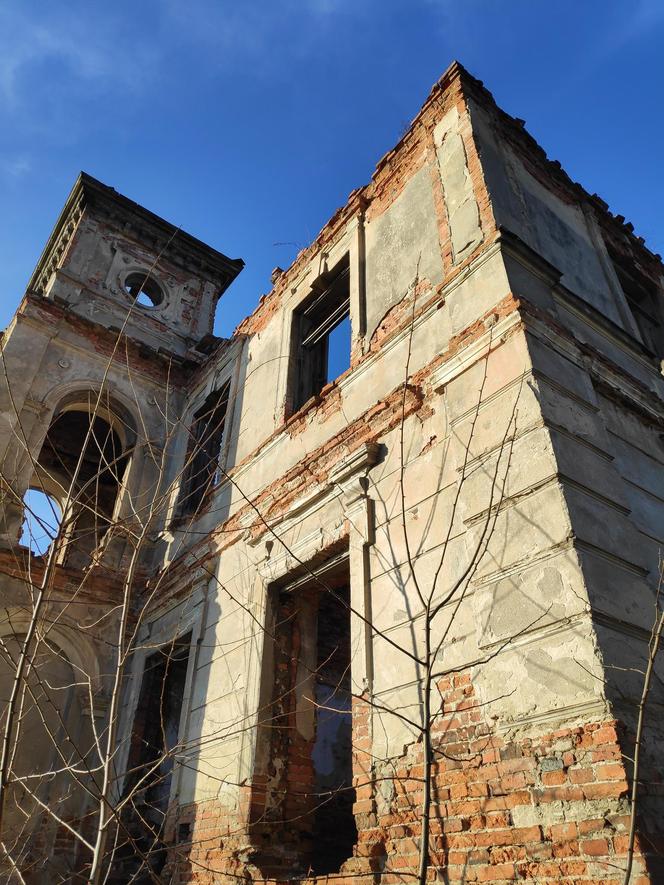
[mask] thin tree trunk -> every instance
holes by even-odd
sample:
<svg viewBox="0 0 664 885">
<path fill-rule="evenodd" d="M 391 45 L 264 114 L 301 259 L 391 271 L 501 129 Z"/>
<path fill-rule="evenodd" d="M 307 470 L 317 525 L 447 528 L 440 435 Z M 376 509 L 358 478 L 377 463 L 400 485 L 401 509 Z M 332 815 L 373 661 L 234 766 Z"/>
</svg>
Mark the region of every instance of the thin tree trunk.
<svg viewBox="0 0 664 885">
<path fill-rule="evenodd" d="M 108 728 L 103 765 L 103 773 L 99 807 L 99 817 L 91 867 L 88 880 L 91 885 L 101 885 L 105 877 L 103 865 L 110 823 L 114 816 L 109 796 L 113 775 L 119 704 L 121 692 L 121 678 L 124 671 L 125 643 L 130 610 L 131 590 L 141 548 L 141 542 L 145 533 L 145 528 L 134 549 L 124 584 L 123 605 L 118 634 L 118 658 L 109 710 Z"/>
<path fill-rule="evenodd" d="M 426 670 L 423 688 L 423 729 L 422 733 L 423 747 L 423 773 L 424 779 L 421 816 L 421 828 L 419 854 L 418 885 L 426 885 L 429 866 L 430 821 L 431 811 L 431 782 L 433 758 L 433 752 L 431 740 L 431 681 L 432 677 L 431 646 L 431 623 L 427 612 L 425 628 L 425 650 Z"/>
<path fill-rule="evenodd" d="M 664 626 L 664 610 L 658 612 L 653 628 L 649 645 L 649 654 L 639 706 L 635 744 L 631 792 L 631 810 L 629 836 L 629 841 L 627 851 L 627 864 L 623 881 L 623 885 L 629 885 L 633 863 L 638 807 L 638 797 L 641 747 L 646 710 L 656 656 L 657 656 Z"/>
</svg>

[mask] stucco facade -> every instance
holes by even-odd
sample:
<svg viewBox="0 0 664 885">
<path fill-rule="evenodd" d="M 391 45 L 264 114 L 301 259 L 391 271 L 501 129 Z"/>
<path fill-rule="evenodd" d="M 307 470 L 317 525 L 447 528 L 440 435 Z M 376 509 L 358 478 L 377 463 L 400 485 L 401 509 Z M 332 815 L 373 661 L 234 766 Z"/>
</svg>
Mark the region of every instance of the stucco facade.
<svg viewBox="0 0 664 885">
<path fill-rule="evenodd" d="M 0 567 L 5 649 L 25 637 L 48 558 L 19 545 L 25 491 L 38 486 L 62 498 L 69 462 L 58 465 L 58 439 L 77 440 L 73 416 L 96 410 L 119 469 L 104 480 L 105 509 L 92 525 L 83 506 L 49 574 L 39 621 L 44 675 L 59 665 L 69 704 L 50 729 L 64 728 L 67 759 L 75 747 L 90 769 L 72 786 L 51 779 L 39 796 L 78 832 L 94 833 L 100 736 L 114 720 L 113 801 L 120 803 L 146 760 L 141 749 L 167 683 L 170 762 L 139 787 L 167 817 L 154 827 L 152 876 L 172 883 L 319 877 L 386 883 L 411 881 L 417 871 L 423 787 L 423 724 L 432 726 L 431 866 L 440 881 L 620 882 L 625 864 L 633 735 L 657 587 L 664 512 L 663 266 L 626 223 L 569 177 L 461 66 L 454 64 L 444 73 L 403 138 L 287 270 L 275 269 L 272 290 L 227 341 L 211 335 L 216 301 L 243 267 L 85 175 L 78 180 L 3 341 L 0 444 L 3 490 Z M 11 802 L 34 809 L 15 850 L 34 881 L 85 881 L 91 850 L 24 795 Z M 639 827 L 633 882 L 659 882 L 662 805 L 657 723 L 662 690 L 656 679 L 643 749 Z M 112 877 L 129 882 L 140 856 L 119 830 Z M 332 345 L 347 349 L 347 369 L 329 378 Z M 125 804 L 126 825 L 146 852 L 148 844 Z M 155 284 L 147 307 L 138 300 L 139 277 Z M 4 659 L 3 700 L 9 696 L 12 669 Z M 38 764 L 53 768 L 53 752 L 45 749 Z M 118 672 L 118 643 L 127 658 Z"/>
</svg>

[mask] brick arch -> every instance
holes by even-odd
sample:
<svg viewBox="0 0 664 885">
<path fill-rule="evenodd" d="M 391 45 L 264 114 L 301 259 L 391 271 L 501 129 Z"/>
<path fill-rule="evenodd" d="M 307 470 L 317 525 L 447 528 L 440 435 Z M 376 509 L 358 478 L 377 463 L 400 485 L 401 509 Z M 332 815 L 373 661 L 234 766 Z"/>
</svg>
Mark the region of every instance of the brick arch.
<svg viewBox="0 0 664 885">
<path fill-rule="evenodd" d="M 125 450 L 135 445 L 141 423 L 135 405 L 122 394 L 114 391 L 112 395 L 104 392 L 96 412 L 99 417 L 104 419 L 118 435 Z M 76 410 L 87 411 L 94 407 L 99 396 L 101 385 L 93 382 L 87 385 L 82 385 L 78 382 L 54 386 L 43 399 L 50 415 L 49 425 L 63 413 Z"/>
</svg>

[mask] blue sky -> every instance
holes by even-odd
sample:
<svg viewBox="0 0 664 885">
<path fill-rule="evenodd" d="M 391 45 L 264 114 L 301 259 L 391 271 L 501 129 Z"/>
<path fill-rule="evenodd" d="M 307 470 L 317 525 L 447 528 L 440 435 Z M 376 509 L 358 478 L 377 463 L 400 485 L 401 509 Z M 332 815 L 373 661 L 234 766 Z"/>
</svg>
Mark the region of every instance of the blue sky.
<svg viewBox="0 0 664 885">
<path fill-rule="evenodd" d="M 1 0 L 0 15 L 0 325 L 4 326 L 15 308 L 54 221 L 79 170 L 85 170 L 232 257 L 243 257 L 248 265 L 219 305 L 217 332 L 226 335 L 270 287 L 270 270 L 277 264 L 285 268 L 353 189 L 369 180 L 375 162 L 396 142 L 443 70 L 455 57 L 483 81 L 506 111 L 526 119 L 529 132 L 587 189 L 598 192 L 614 211 L 626 216 L 654 251 L 664 252 L 662 155 L 664 139 L 663 88 L 664 3 L 659 0 L 561 0 L 556 4 L 527 0 L 339 0 L 142 0 L 135 2 Z"/>
</svg>

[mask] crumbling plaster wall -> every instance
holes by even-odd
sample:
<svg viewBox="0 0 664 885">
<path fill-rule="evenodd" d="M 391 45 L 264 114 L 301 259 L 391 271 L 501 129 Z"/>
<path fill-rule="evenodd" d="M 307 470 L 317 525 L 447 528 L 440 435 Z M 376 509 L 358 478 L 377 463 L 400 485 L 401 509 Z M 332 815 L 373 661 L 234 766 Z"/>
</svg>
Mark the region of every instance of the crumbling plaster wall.
<svg viewBox="0 0 664 885">
<path fill-rule="evenodd" d="M 606 330 L 588 324 L 563 285 L 630 331 L 612 301 L 613 294 L 584 215 L 535 182 L 516 231 L 545 261 L 515 253 L 495 232 L 475 163 L 491 161 L 472 117 L 460 105 L 441 109 L 426 146 L 408 151 L 408 174 L 388 155 L 396 186 L 374 185 L 382 197 L 360 213 L 366 253 L 362 256 L 356 212 L 298 262 L 243 328 L 242 399 L 235 422 L 237 465 L 229 464 L 236 487 L 221 487 L 228 521 L 205 542 L 207 569 L 214 571 L 194 687 L 196 706 L 190 719 L 191 739 L 203 738 L 198 764 L 183 776 L 177 798 L 183 808 L 219 801 L 229 821 L 244 821 L 248 806 L 242 784 L 251 784 L 267 761 L 253 728 L 234 729 L 234 722 L 256 723 L 271 675 L 262 628 L 269 585 L 347 541 L 351 576 L 353 689 L 380 705 L 367 713 L 368 746 L 374 758 L 391 759 L 395 772 L 416 758 L 416 734 L 396 713 L 419 717 L 421 677 L 418 666 L 388 641 L 413 654 L 422 650 L 422 617 L 407 558 L 401 512 L 402 487 L 409 540 L 419 584 L 429 590 L 445 547 L 436 595 L 440 599 L 475 560 L 463 591 L 441 610 L 433 632 L 444 636 L 439 665 L 464 672 L 451 686 L 471 684 L 481 717 L 511 747 L 522 741 L 562 747 L 568 736 L 598 727 L 597 737 L 573 738 L 599 743 L 616 694 L 606 682 L 606 618 L 593 611 L 604 579 L 615 612 L 626 604 L 643 624 L 644 565 L 613 568 L 625 539 L 639 543 L 607 447 L 596 394 L 587 378 L 588 358 L 567 341 L 554 344 L 539 311 L 547 310 L 589 345 L 606 338 Z M 304 298 L 319 270 L 323 250 L 331 267 L 344 252 L 365 265 L 366 336 L 359 334 L 359 286 L 351 291 L 354 341 L 352 369 L 297 415 L 282 409 L 288 390 L 290 310 Z M 595 783 L 587 788 L 534 789 L 519 795 L 514 826 L 573 820 L 622 814 L 621 784 Z M 360 492 L 334 480 L 335 466 L 375 443 L 379 454 L 360 468 Z M 389 765 L 379 793 L 359 792 L 355 816 L 363 826 L 367 807 L 390 812 Z M 612 359 L 652 387 L 652 374 L 642 358 L 614 341 Z M 555 757 L 540 774 L 544 784 L 566 783 L 566 764 Z M 505 224 L 505 204 L 496 198 L 494 168 L 485 173 L 496 223 Z M 404 397 L 405 366 L 410 352 L 409 386 Z M 615 758 L 614 750 L 599 749 L 598 758 Z M 256 505 L 269 530 L 239 490 Z M 365 616 L 378 632 L 366 631 Z"/>
<path fill-rule="evenodd" d="M 433 185 L 430 167 L 424 164 L 408 181 L 401 192 L 387 210 L 368 220 L 366 228 L 366 289 L 368 293 L 366 327 L 368 341 L 390 309 L 402 301 L 416 276 L 438 286 L 443 277 L 443 266 L 434 201 Z"/>
<path fill-rule="evenodd" d="M 472 563 L 468 587 L 440 612 L 434 628 L 438 637 L 449 627 L 440 667 L 470 667 L 483 703 L 504 728 L 605 715 L 606 705 L 578 556 L 573 546 L 571 522 L 560 485 L 552 435 L 542 422 L 538 386 L 499 246 L 494 244 L 471 259 L 463 273 L 440 285 L 445 245 L 435 259 L 431 241 L 440 229 L 440 217 L 424 220 L 423 245 L 412 238 L 413 219 L 440 210 L 458 237 L 448 254 L 452 269 L 471 255 L 483 235 L 478 204 L 455 211 L 474 200 L 465 147 L 460 146 L 458 129 L 468 121 L 453 109 L 436 128 L 425 161 L 377 216 L 367 215 L 367 315 L 381 319 L 398 304 L 412 308 L 414 282 L 418 284 L 415 320 L 411 330 L 407 311 L 381 347 L 371 351 L 323 393 L 320 401 L 278 427 L 279 407 L 287 391 L 289 312 L 306 294 L 318 271 L 319 255 L 280 290 L 279 311 L 272 311 L 248 338 L 241 411 L 234 426 L 245 439 L 237 444 L 239 464 L 218 494 L 226 494 L 228 521 L 207 544 L 215 578 L 193 690 L 198 700 L 190 722 L 191 736 L 206 738 L 198 771 L 185 774 L 178 799 L 182 803 L 220 797 L 237 809 L 230 784 L 251 779 L 256 751 L 253 731 L 210 739 L 257 715 L 263 671 L 261 623 L 268 584 L 349 536 L 353 605 L 362 613 L 370 600 L 370 617 L 376 629 L 411 654 L 420 652 L 422 620 L 407 560 L 401 516 L 401 405 L 407 358 L 415 398 L 405 406 L 403 479 L 407 528 L 419 581 L 429 589 L 444 546 L 446 551 L 436 596 L 440 599 Z M 369 688 L 384 710 L 372 713 L 373 748 L 378 755 L 399 756 L 415 735 L 389 708 L 419 717 L 421 673 L 406 653 L 401 655 L 379 634 L 367 641 L 361 619 L 355 618 L 353 651 L 354 689 L 359 693 Z M 334 466 L 367 441 L 380 444 L 380 462 L 369 468 L 366 494 L 374 503 L 375 541 L 370 545 L 368 572 L 357 550 L 358 530 L 345 505 L 343 490 L 330 481 Z M 355 227 L 349 223 L 326 248 L 330 267 L 347 248 L 353 261 Z M 382 252 L 402 269 L 381 285 Z M 436 176 L 443 187 L 439 210 L 432 198 Z M 267 530 L 245 498 L 253 501 L 274 531 Z M 376 333 L 375 319 L 367 319 L 367 339 Z M 489 665 L 481 663 L 505 645 Z"/>
<path fill-rule="evenodd" d="M 619 282 L 605 242 L 630 240 L 627 254 L 661 284 L 661 267 L 621 217 L 613 218 L 599 199 L 585 195 L 519 128 L 522 124 L 471 97 L 468 106 L 497 225 L 520 239 L 505 239 L 507 271 L 511 289 L 531 306 L 527 314 L 528 344 L 538 385 L 543 419 L 548 428 L 581 569 L 589 597 L 607 694 L 617 715 L 633 728 L 649 634 L 653 621 L 653 593 L 658 581 L 664 510 L 661 466 L 664 453 L 661 440 L 664 388 L 659 363 L 638 347 L 642 339 Z M 661 737 L 656 730 L 647 737 L 653 748 Z"/>
<path fill-rule="evenodd" d="M 235 378 L 225 444 L 232 481 L 223 480 L 186 530 L 168 524 L 153 555 L 165 557 L 157 595 L 133 662 L 123 713 L 122 741 L 128 746 L 145 655 L 173 635 L 194 632 L 180 728 L 188 759 L 173 781 L 174 820 L 192 821 L 200 858 L 247 864 L 252 844 L 245 827 L 266 761 L 256 728 L 271 675 L 264 629 L 269 588 L 298 569 L 347 548 L 351 585 L 351 650 L 358 781 L 356 818 L 368 841 L 379 824 L 388 832 L 408 772 L 419 763 L 417 734 L 398 714 L 421 716 L 421 669 L 411 657 L 421 652 L 423 619 L 404 536 L 404 519 L 415 573 L 426 593 L 439 571 L 436 600 L 463 581 L 434 621 L 441 671 L 456 671 L 438 686 L 447 705 L 438 734 L 481 736 L 477 763 L 480 781 L 498 761 L 492 785 L 442 781 L 450 832 L 501 826 L 516 839 L 553 841 L 552 824 L 625 816 L 623 772 L 590 771 L 591 788 L 560 786 L 583 757 L 579 747 L 599 747 L 597 761 L 620 760 L 620 746 L 610 723 L 619 695 L 604 666 L 628 658 L 647 624 L 653 548 L 661 533 L 659 482 L 641 489 L 635 464 L 654 477 L 662 461 L 654 408 L 661 382 L 645 359 L 600 321 L 589 322 L 574 294 L 627 330 L 625 304 L 617 307 L 586 215 L 547 189 L 497 143 L 486 112 L 473 105 L 470 112 L 457 84 L 429 104 L 401 145 L 382 160 L 371 186 L 356 194 L 240 328 L 233 343 L 196 375 L 186 407 L 180 390 L 170 405 L 185 417 L 227 371 Z M 352 368 L 296 414 L 289 405 L 291 315 L 322 271 L 347 253 L 351 261 Z M 98 379 L 105 349 L 92 352 L 84 334 L 31 301 L 6 342 L 10 361 L 21 367 L 28 327 L 42 335 L 40 363 L 25 368 L 24 401 L 38 404 L 48 400 L 45 370 Z M 161 372 L 150 378 L 146 360 L 141 401 L 164 395 Z M 188 429 L 180 428 L 168 476 L 182 469 Z M 519 250 L 496 230 L 504 224 L 531 249 Z M 29 404 L 27 420 L 45 430 L 44 415 Z M 60 348 L 77 354 L 75 367 L 61 365 Z M 158 438 L 161 426 L 157 408 L 147 434 Z M 510 873 L 493 853 L 487 871 Z M 119 395 L 131 398 L 120 375 L 111 375 Z M 376 773 L 387 775 L 378 790 L 370 780 Z M 387 760 L 380 772 L 367 758 Z M 151 483 L 142 469 L 135 483 Z M 111 257 L 104 244 L 99 262 Z"/>
</svg>

